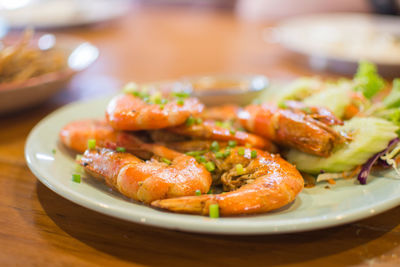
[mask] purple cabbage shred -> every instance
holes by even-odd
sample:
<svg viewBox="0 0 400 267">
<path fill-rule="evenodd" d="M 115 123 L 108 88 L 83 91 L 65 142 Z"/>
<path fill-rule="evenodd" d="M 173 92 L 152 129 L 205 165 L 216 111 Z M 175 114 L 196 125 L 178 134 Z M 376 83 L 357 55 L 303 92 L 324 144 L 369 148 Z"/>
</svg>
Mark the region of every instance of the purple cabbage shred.
<svg viewBox="0 0 400 267">
<path fill-rule="evenodd" d="M 365 164 L 362 165 L 362 168 L 357 178 L 360 183 L 361 184 L 365 185 L 370 172 L 372 167 L 379 158 L 383 155 L 390 149 L 396 145 L 398 142 L 399 144 L 400 139 L 398 137 L 391 140 L 386 148 L 380 152 L 377 153 L 369 159 L 368 160 Z"/>
</svg>

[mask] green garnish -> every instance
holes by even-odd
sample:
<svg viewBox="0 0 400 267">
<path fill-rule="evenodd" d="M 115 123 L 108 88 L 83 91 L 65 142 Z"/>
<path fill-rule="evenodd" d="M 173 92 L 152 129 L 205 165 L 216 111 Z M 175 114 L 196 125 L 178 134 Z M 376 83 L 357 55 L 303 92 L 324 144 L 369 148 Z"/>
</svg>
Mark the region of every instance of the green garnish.
<svg viewBox="0 0 400 267">
<path fill-rule="evenodd" d="M 228 146 L 232 148 L 234 148 L 237 144 L 238 143 L 234 140 L 230 140 L 232 141 L 228 141 Z"/>
<path fill-rule="evenodd" d="M 220 121 L 215 121 L 215 125 L 219 127 L 223 127 L 223 123 Z"/>
<path fill-rule="evenodd" d="M 205 157 L 203 156 L 195 156 L 196 161 L 199 163 L 203 163 L 207 161 Z"/>
<path fill-rule="evenodd" d="M 189 156 L 194 156 L 194 157 L 196 156 L 200 156 L 206 153 L 206 152 L 205 150 L 202 150 L 198 151 L 191 151 L 184 153 Z"/>
<path fill-rule="evenodd" d="M 285 109 L 289 108 L 288 107 L 285 101 L 282 101 L 278 103 L 278 108 Z"/>
<path fill-rule="evenodd" d="M 172 95 L 179 98 L 186 98 L 190 96 L 190 94 L 186 92 L 182 91 L 178 92 L 173 92 Z"/>
<path fill-rule="evenodd" d="M 213 141 L 210 147 L 210 150 L 214 152 L 216 152 L 220 150 L 220 147 L 218 142 L 217 141 Z"/>
<path fill-rule="evenodd" d="M 126 149 L 123 147 L 117 147 L 116 150 L 118 152 L 126 152 Z"/>
<path fill-rule="evenodd" d="M 156 92 L 152 94 L 149 98 L 150 102 L 153 103 L 157 104 L 161 104 L 162 100 L 162 96 L 161 92 Z"/>
<path fill-rule="evenodd" d="M 94 139 L 89 139 L 88 142 L 88 149 L 92 150 L 96 148 L 96 140 Z"/>
<path fill-rule="evenodd" d="M 311 114 L 312 112 L 311 108 L 309 107 L 305 107 L 301 108 L 302 111 L 307 114 Z"/>
<path fill-rule="evenodd" d="M 72 181 L 76 183 L 81 183 L 81 175 L 79 174 L 72 174 Z"/>
<path fill-rule="evenodd" d="M 134 94 L 135 96 L 135 92 L 136 94 L 139 87 L 136 83 L 132 82 L 127 83 L 123 88 L 122 91 L 127 94 L 128 93 Z"/>
<path fill-rule="evenodd" d="M 195 192 L 196 197 L 197 196 L 200 196 L 201 194 L 201 192 L 198 188 Z"/>
<path fill-rule="evenodd" d="M 224 152 L 224 156 L 225 158 L 229 156 L 231 151 L 230 150 L 228 147 Z"/>
<path fill-rule="evenodd" d="M 213 162 L 209 161 L 206 163 L 205 164 L 205 168 L 210 172 L 214 171 L 215 169 L 215 164 Z"/>
<path fill-rule="evenodd" d="M 82 167 L 79 163 L 75 163 L 75 168 L 74 168 L 76 172 L 81 173 L 84 171 L 83 166 Z"/>
<path fill-rule="evenodd" d="M 184 105 L 184 99 L 178 99 L 177 102 L 178 105 Z"/>
<path fill-rule="evenodd" d="M 210 190 L 206 193 L 208 194 L 212 194 L 213 193 L 211 187 Z"/>
<path fill-rule="evenodd" d="M 229 131 L 231 135 L 235 135 L 236 133 L 236 131 L 231 129 L 230 131 Z"/>
<path fill-rule="evenodd" d="M 209 217 L 212 218 L 219 218 L 219 205 L 217 204 L 211 204 L 209 207 Z"/>
<path fill-rule="evenodd" d="M 241 147 L 240 146 L 237 150 L 238 155 L 240 156 L 244 156 L 245 152 L 245 148 Z"/>
<path fill-rule="evenodd" d="M 169 165 L 171 165 L 172 162 L 168 159 L 166 158 L 161 158 L 161 161 Z"/>
<path fill-rule="evenodd" d="M 200 118 L 195 118 L 195 122 L 196 124 L 200 124 L 204 121 Z"/>
<path fill-rule="evenodd" d="M 354 89 L 357 91 L 361 91 L 365 97 L 369 99 L 373 97 L 377 93 L 382 90 L 385 85 L 384 80 L 380 77 L 378 73 L 375 65 L 369 62 L 365 61 L 360 61 L 357 72 L 354 77 L 354 81 L 356 82 L 356 86 Z"/>
<path fill-rule="evenodd" d="M 251 153 L 251 158 L 253 159 L 257 157 L 257 151 L 256 150 L 252 150 Z"/>
<path fill-rule="evenodd" d="M 187 126 L 192 126 L 195 122 L 195 118 L 191 116 L 189 117 L 188 117 L 185 123 Z"/>
<path fill-rule="evenodd" d="M 242 164 L 236 164 L 235 168 L 236 166 L 236 171 L 237 175 L 243 175 L 244 173 L 244 169 Z"/>
<path fill-rule="evenodd" d="M 215 153 L 215 155 L 217 159 L 221 159 L 225 157 L 225 156 L 224 152 L 221 152 L 219 151 Z"/>
<path fill-rule="evenodd" d="M 52 149 L 52 154 L 56 154 L 56 149 Z"/>
</svg>

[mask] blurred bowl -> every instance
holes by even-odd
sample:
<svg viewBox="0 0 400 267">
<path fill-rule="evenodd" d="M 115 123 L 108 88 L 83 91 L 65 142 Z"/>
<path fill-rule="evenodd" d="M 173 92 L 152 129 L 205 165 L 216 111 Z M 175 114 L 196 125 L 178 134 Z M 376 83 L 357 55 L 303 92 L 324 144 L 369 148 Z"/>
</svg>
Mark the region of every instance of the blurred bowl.
<svg viewBox="0 0 400 267">
<path fill-rule="evenodd" d="M 329 14 L 316 14 L 291 18 L 282 22 L 274 29 L 269 28 L 264 31 L 265 40 L 269 42 L 276 42 L 280 43 L 288 49 L 301 55 L 307 64 L 312 68 L 318 70 L 328 70 L 343 74 L 354 74 L 360 60 L 366 60 L 376 64 L 381 75 L 389 77 L 398 75 L 400 68 L 400 18 L 389 16 L 354 13 L 331 13 Z"/>
<path fill-rule="evenodd" d="M 36 105 L 44 101 L 66 87 L 70 79 L 79 72 L 85 69 L 97 59 L 99 52 L 97 48 L 86 41 L 65 35 L 59 35 L 36 33 L 33 40 L 39 42 L 44 46 L 48 41 L 48 45 L 52 45 L 64 54 L 67 60 L 67 65 L 65 69 L 33 77 L 21 82 L 14 82 L 0 83 L 0 114 L 9 112 Z M 7 43 L 12 43 L 20 38 L 22 34 L 12 34 L 5 37 Z"/>
<path fill-rule="evenodd" d="M 245 105 L 250 103 L 262 93 L 269 85 L 269 81 L 264 75 L 212 75 L 208 76 L 198 76 L 186 77 L 181 80 L 191 91 L 192 95 L 200 99 L 200 101 L 209 106 L 225 104 L 230 104 Z"/>
</svg>

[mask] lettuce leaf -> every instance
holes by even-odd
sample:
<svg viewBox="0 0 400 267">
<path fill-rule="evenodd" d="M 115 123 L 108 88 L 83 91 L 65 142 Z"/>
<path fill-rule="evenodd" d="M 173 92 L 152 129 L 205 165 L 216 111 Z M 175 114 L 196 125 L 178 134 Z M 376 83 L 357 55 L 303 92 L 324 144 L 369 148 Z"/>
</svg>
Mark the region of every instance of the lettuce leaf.
<svg viewBox="0 0 400 267">
<path fill-rule="evenodd" d="M 385 85 L 384 81 L 377 72 L 376 66 L 370 62 L 364 61 L 360 61 L 357 72 L 354 77 L 354 80 L 356 85 L 354 89 L 357 91 L 361 91 L 366 98 L 370 99 L 377 93 L 382 90 Z"/>
<path fill-rule="evenodd" d="M 399 108 L 400 106 L 400 78 L 397 78 L 393 80 L 393 86 L 391 92 L 384 98 L 383 103 L 386 108 Z"/>
</svg>

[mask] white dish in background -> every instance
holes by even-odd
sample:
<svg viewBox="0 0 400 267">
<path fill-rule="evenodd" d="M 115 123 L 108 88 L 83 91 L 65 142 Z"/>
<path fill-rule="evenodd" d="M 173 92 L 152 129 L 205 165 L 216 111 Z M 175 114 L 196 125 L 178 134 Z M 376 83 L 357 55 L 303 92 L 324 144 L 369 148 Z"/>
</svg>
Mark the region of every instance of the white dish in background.
<svg viewBox="0 0 400 267">
<path fill-rule="evenodd" d="M 58 35 L 40 33 L 36 33 L 33 39 L 44 45 L 48 45 L 53 46 L 64 53 L 67 59 L 67 68 L 63 70 L 53 72 L 30 78 L 22 82 L 16 82 L 0 83 L 0 114 L 14 111 L 41 103 L 52 96 L 59 91 L 66 88 L 67 84 L 72 77 L 79 72 L 85 69 L 89 66 L 97 59 L 99 52 L 97 48 L 86 41 L 65 35 Z M 9 38 L 20 39 L 22 34 L 10 34 L 10 37 L 6 36 L 5 38 Z"/>
<path fill-rule="evenodd" d="M 39 1 L 35 0 L 14 0 L 0 3 L 0 17 L 4 19 L 11 28 L 23 28 L 31 26 L 37 29 L 42 28 L 50 29 L 51 28 L 60 28 L 86 25 L 108 21 L 115 19 L 124 15 L 129 11 L 132 5 L 132 1 L 126 0 L 43 0 Z"/>
<path fill-rule="evenodd" d="M 348 74 L 353 74 L 356 70 L 358 61 L 363 60 L 367 60 L 377 64 L 380 72 L 391 76 L 398 75 L 400 68 L 400 17 L 354 13 L 328 13 L 326 14 L 320 14 L 310 15 L 289 19 L 279 24 L 273 31 L 273 35 L 267 31 L 266 37 L 267 41 L 272 39 L 279 42 L 289 49 L 307 57 L 308 63 L 312 68 L 319 69 L 328 69 L 336 72 Z"/>
<path fill-rule="evenodd" d="M 80 205 L 107 215 L 138 223 L 176 230 L 205 233 L 241 235 L 246 234 L 266 234 L 298 232 L 336 226 L 369 217 L 395 207 L 400 204 L 400 180 L 382 177 L 369 180 L 367 185 L 359 185 L 353 180 L 340 180 L 329 189 L 325 189 L 326 183 L 322 183 L 313 188 L 303 190 L 292 204 L 273 212 L 255 216 L 251 216 L 211 219 L 206 217 L 171 213 L 154 209 L 127 199 L 118 193 L 112 191 L 101 182 L 90 178 L 83 178 L 80 184 L 71 181 L 71 177 L 74 172 L 74 157 L 58 144 L 58 134 L 61 128 L 67 123 L 74 120 L 85 118 L 103 117 L 106 104 L 109 99 L 98 99 L 87 102 L 79 102 L 68 105 L 54 112 L 41 121 L 30 133 L 25 146 L 25 156 L 29 167 L 42 183 L 58 194 Z M 51 153 L 53 149 L 57 150 L 55 154 Z"/>
</svg>

